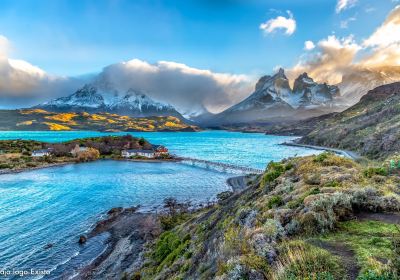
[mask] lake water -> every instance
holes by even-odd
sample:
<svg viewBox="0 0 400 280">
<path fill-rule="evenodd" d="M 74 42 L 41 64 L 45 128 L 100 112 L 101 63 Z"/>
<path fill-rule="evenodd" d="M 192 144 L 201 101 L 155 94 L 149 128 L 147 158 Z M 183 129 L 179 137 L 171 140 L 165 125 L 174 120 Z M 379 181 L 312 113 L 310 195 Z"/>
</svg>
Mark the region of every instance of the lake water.
<svg viewBox="0 0 400 280">
<path fill-rule="evenodd" d="M 69 274 L 105 249 L 101 242 L 108 236 L 102 236 L 90 241 L 84 246 L 79 246 L 77 242 L 79 235 L 87 231 L 110 208 L 120 206 L 126 207 L 141 204 L 143 210 L 149 210 L 160 205 L 164 198 L 173 196 L 179 200 L 200 203 L 215 199 L 216 194 L 229 189 L 225 180 L 233 175 L 178 163 L 147 163 L 114 161 L 109 160 L 89 163 L 63 166 L 20 173 L 0 175 L 0 280 L 2 271 L 36 269 L 52 270 L 51 275 L 43 278 L 58 279 L 65 273 Z M 221 131 L 206 131 L 197 133 L 131 133 L 136 136 L 143 136 L 151 142 L 166 145 L 174 154 L 259 168 L 264 168 L 269 161 L 296 155 L 304 155 L 319 152 L 306 149 L 282 146 L 278 144 L 293 139 L 292 137 L 282 137 Z M 30 139 L 53 142 L 64 141 L 76 138 L 106 135 L 98 132 L 0 132 L 0 139 Z M 43 249 L 48 243 L 54 243 L 51 249 Z M 8 276 L 4 279 L 18 279 L 18 276 Z"/>
</svg>

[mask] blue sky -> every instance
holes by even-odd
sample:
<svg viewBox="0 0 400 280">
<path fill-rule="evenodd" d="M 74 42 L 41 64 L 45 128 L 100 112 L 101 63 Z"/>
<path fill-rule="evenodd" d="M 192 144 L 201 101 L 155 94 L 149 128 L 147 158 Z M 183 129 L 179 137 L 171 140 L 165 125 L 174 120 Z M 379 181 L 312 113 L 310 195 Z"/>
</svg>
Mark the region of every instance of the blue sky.
<svg viewBox="0 0 400 280">
<path fill-rule="evenodd" d="M 151 62 L 162 60 L 179 62 L 193 67 L 220 72 L 253 74 L 268 73 L 278 65 L 289 67 L 295 64 L 301 54 L 306 40 L 317 42 L 334 32 L 339 37 L 351 34 L 358 40 L 368 37 L 383 21 L 396 4 L 394 0 L 359 0 L 355 6 L 337 13 L 335 9 L 337 0 L 259 0 L 226 0 L 214 1 L 210 0 L 164 1 L 83 0 L 79 1 L 54 0 L 40 1 L 20 0 L 16 1 L 2 0 L 0 4 L 0 34 L 6 37 L 12 45 L 10 57 L 26 60 L 52 74 L 72 76 L 98 72 L 106 65 L 135 58 Z M 266 35 L 259 27 L 261 23 L 280 16 L 288 17 L 287 10 L 291 11 L 296 22 L 296 31 L 288 37 L 281 29 Z M 342 28 L 341 23 L 350 18 L 356 19 L 348 22 L 348 28 Z"/>
</svg>

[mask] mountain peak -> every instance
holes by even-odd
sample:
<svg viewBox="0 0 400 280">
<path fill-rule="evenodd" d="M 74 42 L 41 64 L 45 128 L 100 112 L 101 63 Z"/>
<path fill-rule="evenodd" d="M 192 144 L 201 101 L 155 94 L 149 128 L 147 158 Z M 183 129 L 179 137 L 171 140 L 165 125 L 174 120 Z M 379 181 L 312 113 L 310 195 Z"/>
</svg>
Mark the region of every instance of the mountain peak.
<svg viewBox="0 0 400 280">
<path fill-rule="evenodd" d="M 145 92 L 140 90 L 136 90 L 131 88 L 124 92 L 122 92 L 113 87 L 111 83 L 97 83 L 95 84 L 87 84 L 85 85 L 74 93 L 68 96 L 55 99 L 37 106 L 34 108 L 40 108 L 47 109 L 51 111 L 70 111 L 79 112 L 83 111 L 92 112 L 107 112 L 127 115 L 133 117 L 166 116 L 174 116 L 183 119 L 182 115 L 171 105 L 158 102 L 147 96 Z"/>
</svg>

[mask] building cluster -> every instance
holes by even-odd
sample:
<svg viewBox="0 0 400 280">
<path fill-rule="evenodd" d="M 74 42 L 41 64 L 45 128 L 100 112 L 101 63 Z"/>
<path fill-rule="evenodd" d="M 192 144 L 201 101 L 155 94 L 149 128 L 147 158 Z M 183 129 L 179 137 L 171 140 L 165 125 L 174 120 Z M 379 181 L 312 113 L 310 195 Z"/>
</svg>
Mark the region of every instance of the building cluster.
<svg viewBox="0 0 400 280">
<path fill-rule="evenodd" d="M 142 150 L 144 149 L 134 149 L 122 150 L 121 152 L 121 156 L 125 158 L 137 157 L 154 158 L 162 157 L 163 156 L 168 155 L 168 149 L 165 147 L 161 145 L 152 145 L 151 149 Z M 49 149 L 34 150 L 32 153 L 32 157 L 40 157 L 49 156 L 52 154 L 53 150 L 52 148 L 47 148 Z M 74 157 L 78 155 L 80 151 L 81 152 L 85 151 L 89 148 L 82 146 L 76 145 L 70 152 Z"/>
</svg>

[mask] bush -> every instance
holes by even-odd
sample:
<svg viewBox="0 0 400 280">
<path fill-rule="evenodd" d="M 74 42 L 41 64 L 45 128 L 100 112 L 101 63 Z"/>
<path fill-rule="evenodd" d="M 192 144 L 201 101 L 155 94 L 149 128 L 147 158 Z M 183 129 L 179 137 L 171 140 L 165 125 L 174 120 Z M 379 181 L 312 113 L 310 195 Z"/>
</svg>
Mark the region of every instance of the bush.
<svg viewBox="0 0 400 280">
<path fill-rule="evenodd" d="M 227 199 L 233 195 L 233 192 L 231 191 L 225 191 L 223 192 L 222 192 L 218 194 L 217 193 L 217 198 L 219 202 L 221 202 Z"/>
<path fill-rule="evenodd" d="M 191 238 L 189 234 L 182 239 L 175 233 L 170 231 L 167 231 L 162 234 L 156 242 L 154 251 L 153 255 L 153 259 L 159 264 L 161 269 L 165 265 L 169 265 L 173 263 L 173 261 L 182 256 L 183 256 L 190 243 Z"/>
<path fill-rule="evenodd" d="M 363 171 L 363 175 L 368 178 L 370 178 L 374 176 L 375 175 L 387 176 L 388 174 L 388 170 L 386 168 L 382 167 L 371 167 Z"/>
<path fill-rule="evenodd" d="M 281 206 L 283 204 L 283 200 L 281 196 L 277 195 L 274 196 L 273 196 L 268 200 L 268 204 L 267 205 L 269 209 Z"/>
<path fill-rule="evenodd" d="M 384 272 L 380 273 L 370 270 L 368 270 L 357 278 L 357 280 L 394 280 L 398 279 L 396 276 L 389 272 Z"/>
<path fill-rule="evenodd" d="M 313 161 L 317 163 L 321 163 L 327 159 L 329 155 L 330 155 L 332 154 L 328 152 L 324 152 L 316 156 L 315 157 Z"/>
<path fill-rule="evenodd" d="M 338 258 L 333 256 L 326 251 L 301 241 L 291 241 L 282 245 L 281 253 L 275 266 L 275 269 L 271 271 L 269 279 L 278 280 L 316 279 L 324 280 L 343 279 L 343 269 L 341 266 Z"/>
<path fill-rule="evenodd" d="M 276 163 L 272 161 L 268 164 L 267 169 L 262 178 L 261 185 L 264 186 L 268 183 L 272 182 L 287 170 L 291 169 L 294 166 L 290 163 L 284 165 L 280 163 Z"/>
</svg>

